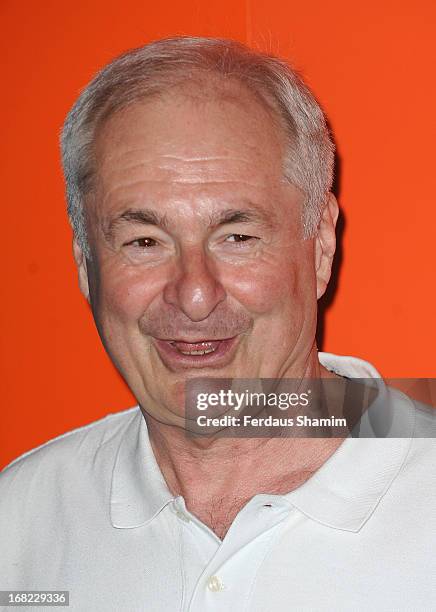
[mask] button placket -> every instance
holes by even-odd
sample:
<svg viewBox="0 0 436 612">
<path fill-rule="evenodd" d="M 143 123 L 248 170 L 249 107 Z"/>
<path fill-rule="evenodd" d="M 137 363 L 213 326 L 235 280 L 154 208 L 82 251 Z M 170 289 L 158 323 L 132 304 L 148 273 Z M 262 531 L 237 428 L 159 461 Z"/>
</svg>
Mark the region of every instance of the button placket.
<svg viewBox="0 0 436 612">
<path fill-rule="evenodd" d="M 231 609 L 242 609 L 251 588 L 252 583 L 263 560 L 267 550 L 277 535 L 277 530 L 291 512 L 290 504 L 285 503 L 283 499 L 269 495 L 259 495 L 251 501 L 238 515 L 213 558 L 206 568 L 193 593 L 188 610 L 192 612 L 201 612 L 206 609 L 213 610 L 221 610 L 223 606 L 227 606 Z"/>
</svg>

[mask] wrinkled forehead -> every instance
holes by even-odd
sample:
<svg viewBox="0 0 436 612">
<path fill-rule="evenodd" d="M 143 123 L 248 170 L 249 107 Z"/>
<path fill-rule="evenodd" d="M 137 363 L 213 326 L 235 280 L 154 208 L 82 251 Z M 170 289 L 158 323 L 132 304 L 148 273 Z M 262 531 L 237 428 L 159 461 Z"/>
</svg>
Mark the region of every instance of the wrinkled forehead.
<svg viewBox="0 0 436 612">
<path fill-rule="evenodd" d="M 153 209 L 173 220 L 187 218 L 206 221 L 212 214 L 219 215 L 224 209 L 239 210 L 261 208 L 264 216 L 268 214 L 281 218 L 289 216 L 287 207 L 290 200 L 300 210 L 300 196 L 284 177 L 284 163 L 285 141 L 282 131 L 266 106 L 244 87 L 237 84 L 218 91 L 214 87 L 204 92 L 191 87 L 177 87 L 168 92 L 134 103 L 112 115 L 99 130 L 95 148 L 95 186 L 93 204 L 87 209 L 94 221 L 104 227 L 126 210 Z"/>
<path fill-rule="evenodd" d="M 142 153 L 150 160 L 154 157 L 172 156 L 187 160 L 196 159 L 246 160 L 248 164 L 261 164 L 265 170 L 271 171 L 274 164 L 279 167 L 275 170 L 281 172 L 285 147 L 285 134 L 277 115 L 251 91 L 237 81 L 219 83 L 214 80 L 201 80 L 178 85 L 162 93 L 133 103 L 110 116 L 97 131 L 94 148 L 96 168 L 102 174 L 117 159 L 127 155 L 139 157 Z"/>
</svg>

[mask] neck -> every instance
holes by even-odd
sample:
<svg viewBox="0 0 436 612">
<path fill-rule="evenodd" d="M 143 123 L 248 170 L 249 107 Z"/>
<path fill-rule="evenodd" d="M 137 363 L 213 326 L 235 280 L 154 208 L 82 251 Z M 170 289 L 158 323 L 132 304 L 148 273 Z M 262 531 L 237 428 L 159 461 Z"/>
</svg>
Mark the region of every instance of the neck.
<svg viewBox="0 0 436 612">
<path fill-rule="evenodd" d="M 342 442 L 342 438 L 262 438 L 258 439 L 236 438 L 202 438 L 188 437 L 183 429 L 161 423 L 149 416 L 145 415 L 156 460 L 172 494 L 183 496 L 187 508 L 214 531 L 222 539 L 240 510 L 254 495 L 261 493 L 285 494 L 300 486 L 326 461 Z M 306 378 L 332 377 L 336 376 L 322 368 L 317 359 L 303 373 Z"/>
</svg>

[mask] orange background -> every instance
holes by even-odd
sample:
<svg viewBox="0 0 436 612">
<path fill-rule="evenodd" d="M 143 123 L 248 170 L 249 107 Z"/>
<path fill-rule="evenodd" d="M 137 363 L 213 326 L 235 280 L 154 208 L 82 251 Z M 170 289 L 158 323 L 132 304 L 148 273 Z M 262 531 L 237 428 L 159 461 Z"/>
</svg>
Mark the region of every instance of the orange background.
<svg viewBox="0 0 436 612">
<path fill-rule="evenodd" d="M 2 64 L 1 155 L 2 274 L 0 467 L 27 450 L 67 430 L 134 404 L 134 399 L 112 367 L 100 343 L 89 310 L 78 290 L 70 247 L 71 235 L 64 210 L 64 197 L 58 150 L 58 133 L 64 117 L 79 92 L 99 67 L 123 50 L 166 35 L 187 34 L 230 37 L 289 58 L 310 84 L 330 117 L 340 157 L 339 195 L 342 208 L 341 247 L 336 267 L 336 292 L 327 299 L 323 330 L 323 350 L 359 356 L 373 362 L 385 376 L 436 376 L 434 309 L 436 286 L 434 264 L 436 215 L 435 126 L 435 33 L 436 3 L 432 0 L 369 0 L 362 2 L 311 0 L 185 0 L 152 2 L 143 0 L 77 0 L 70 4 L 56 0 L 2 0 L 0 7 L 2 34 L 0 38 Z"/>
</svg>

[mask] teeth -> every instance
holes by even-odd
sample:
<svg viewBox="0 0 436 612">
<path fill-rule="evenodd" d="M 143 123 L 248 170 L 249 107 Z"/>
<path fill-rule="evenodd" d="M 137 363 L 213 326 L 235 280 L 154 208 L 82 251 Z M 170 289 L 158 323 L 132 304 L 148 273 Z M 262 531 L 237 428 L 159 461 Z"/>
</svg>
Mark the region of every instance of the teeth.
<svg viewBox="0 0 436 612">
<path fill-rule="evenodd" d="M 174 348 L 181 354 L 188 356 L 203 356 L 212 353 L 216 351 L 220 343 L 219 341 L 207 341 L 191 343 L 174 341 L 170 341 L 170 345 Z M 192 349 L 188 348 L 190 343 L 192 345 Z"/>
<path fill-rule="evenodd" d="M 180 353 L 184 354 L 185 355 L 203 355 L 211 353 L 215 351 L 215 349 L 213 348 L 208 348 L 210 349 L 200 350 L 186 351 L 182 351 L 178 349 Z"/>
</svg>

